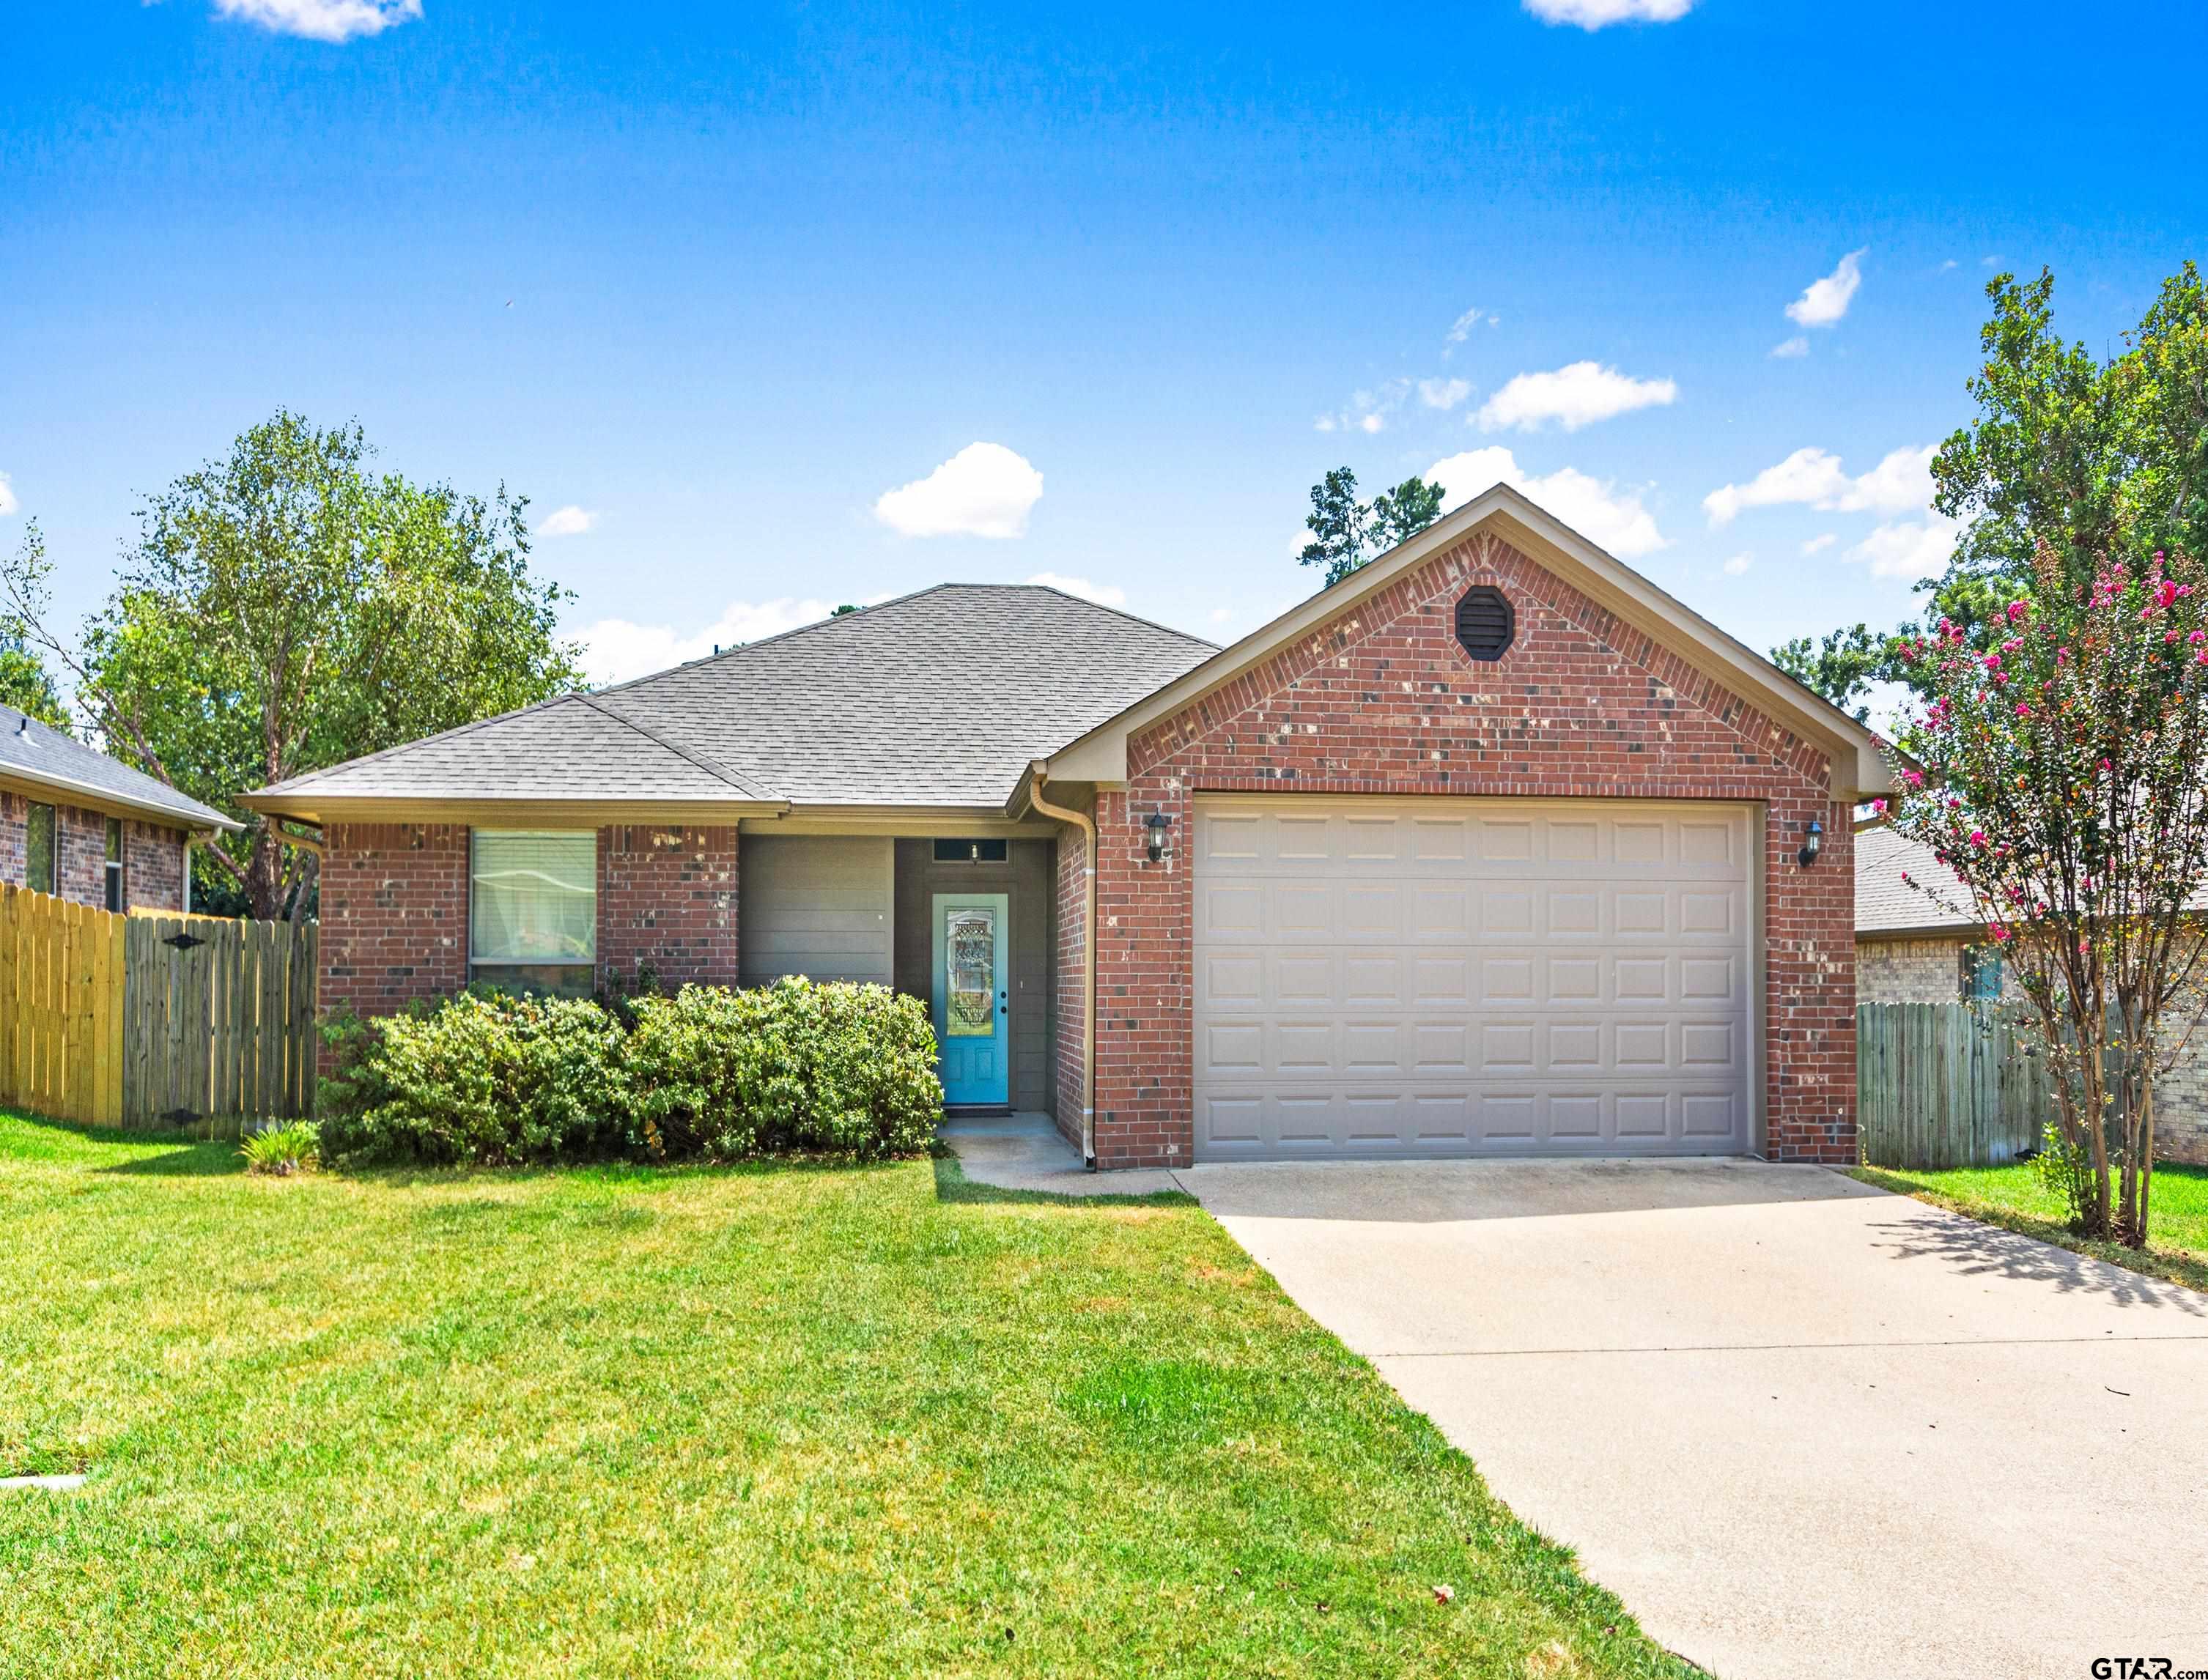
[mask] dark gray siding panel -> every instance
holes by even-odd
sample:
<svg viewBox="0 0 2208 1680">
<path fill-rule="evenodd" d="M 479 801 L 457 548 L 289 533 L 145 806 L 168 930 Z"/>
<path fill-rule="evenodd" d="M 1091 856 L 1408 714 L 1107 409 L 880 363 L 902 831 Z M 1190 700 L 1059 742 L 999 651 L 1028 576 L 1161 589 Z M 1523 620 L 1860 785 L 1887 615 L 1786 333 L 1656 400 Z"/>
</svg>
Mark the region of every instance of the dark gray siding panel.
<svg viewBox="0 0 2208 1680">
<path fill-rule="evenodd" d="M 767 983 L 785 975 L 801 974 L 814 979 L 891 983 L 892 842 L 878 837 L 776 837 L 745 835 L 741 841 L 738 931 L 741 980 L 747 985 Z"/>
</svg>

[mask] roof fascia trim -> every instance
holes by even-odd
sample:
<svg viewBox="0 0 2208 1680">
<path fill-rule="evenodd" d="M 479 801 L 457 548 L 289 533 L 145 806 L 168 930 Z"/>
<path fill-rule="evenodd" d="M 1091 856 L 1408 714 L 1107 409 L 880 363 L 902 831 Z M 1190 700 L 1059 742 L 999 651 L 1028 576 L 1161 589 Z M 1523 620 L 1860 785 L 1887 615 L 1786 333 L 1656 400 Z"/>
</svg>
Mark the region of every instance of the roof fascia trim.
<svg viewBox="0 0 2208 1680">
<path fill-rule="evenodd" d="M 117 807 L 135 815 L 159 817 L 164 825 L 187 830 L 209 830 L 219 828 L 232 832 L 242 832 L 245 825 L 205 807 L 201 814 L 121 793 L 79 779 L 9 763 L 0 765 L 0 782 L 39 791 L 62 792 L 77 795 L 79 809 Z"/>
</svg>

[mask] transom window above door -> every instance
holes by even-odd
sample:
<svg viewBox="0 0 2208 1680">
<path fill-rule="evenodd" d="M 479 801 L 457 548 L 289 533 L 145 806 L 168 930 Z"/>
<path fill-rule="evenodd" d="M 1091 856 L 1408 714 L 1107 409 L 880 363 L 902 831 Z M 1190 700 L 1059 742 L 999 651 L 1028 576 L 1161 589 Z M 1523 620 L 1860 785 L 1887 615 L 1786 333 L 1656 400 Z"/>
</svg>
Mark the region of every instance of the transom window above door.
<svg viewBox="0 0 2208 1680">
<path fill-rule="evenodd" d="M 933 860 L 938 862 L 1005 862 L 1008 857 L 1008 843 L 1005 839 L 956 838 L 938 838 L 933 841 Z"/>
</svg>

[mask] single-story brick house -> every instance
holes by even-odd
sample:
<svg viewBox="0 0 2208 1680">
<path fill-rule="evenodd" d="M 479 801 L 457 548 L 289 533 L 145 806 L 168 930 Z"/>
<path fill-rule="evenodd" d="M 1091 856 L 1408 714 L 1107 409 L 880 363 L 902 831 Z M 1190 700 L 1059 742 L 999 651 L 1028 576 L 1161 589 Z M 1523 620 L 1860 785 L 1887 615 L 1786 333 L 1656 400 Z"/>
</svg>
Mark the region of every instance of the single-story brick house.
<svg viewBox="0 0 2208 1680">
<path fill-rule="evenodd" d="M 1859 1000 L 1867 1003 L 1946 1003 L 2021 997 L 1983 923 L 1959 908 L 1971 902 L 1959 880 L 1927 847 L 1881 822 L 1863 826 L 1856 835 L 1857 976 Z M 2159 1158 L 2208 1166 L 2208 1029 L 2185 1044 L 2156 1085 L 2156 1131 Z"/>
<path fill-rule="evenodd" d="M 1226 649 L 1045 588 L 944 585 L 594 693 L 573 695 L 258 791 L 249 803 L 322 828 L 322 1005 L 381 1012 L 487 975 L 579 991 L 652 967 L 663 981 L 764 981 L 787 972 L 882 981 L 930 1000 L 951 1102 L 1044 1111 L 1102 1167 L 1219 1160 L 1514 1154 L 1760 1154 L 1802 1161 L 1855 1159 L 1852 807 L 1887 788 L 1886 763 L 1868 731 L 1515 492 L 1498 485 L 1344 581 Z"/>
<path fill-rule="evenodd" d="M 241 824 L 15 709 L 0 706 L 0 882 L 51 893 L 72 902 L 120 911 L 134 909 L 188 910 L 190 843 L 219 830 L 236 831 Z"/>
</svg>

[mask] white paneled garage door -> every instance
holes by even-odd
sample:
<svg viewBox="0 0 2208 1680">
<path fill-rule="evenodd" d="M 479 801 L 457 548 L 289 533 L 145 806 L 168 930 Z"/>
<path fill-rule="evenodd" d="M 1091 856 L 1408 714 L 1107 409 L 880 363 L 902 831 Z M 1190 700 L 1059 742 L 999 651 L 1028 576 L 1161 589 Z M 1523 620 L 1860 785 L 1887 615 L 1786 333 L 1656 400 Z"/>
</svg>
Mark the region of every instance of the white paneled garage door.
<svg viewBox="0 0 2208 1680">
<path fill-rule="evenodd" d="M 1751 807 L 1623 801 L 1216 796 L 1195 801 L 1195 1150 L 1198 1160 L 1534 1154 L 1680 1155 L 1743 1153 L 1751 1144 L 1753 870 Z"/>
</svg>

